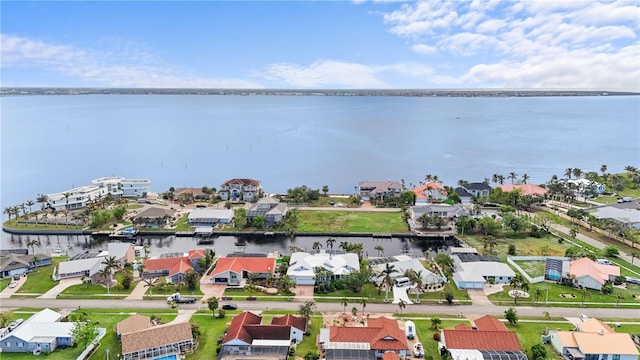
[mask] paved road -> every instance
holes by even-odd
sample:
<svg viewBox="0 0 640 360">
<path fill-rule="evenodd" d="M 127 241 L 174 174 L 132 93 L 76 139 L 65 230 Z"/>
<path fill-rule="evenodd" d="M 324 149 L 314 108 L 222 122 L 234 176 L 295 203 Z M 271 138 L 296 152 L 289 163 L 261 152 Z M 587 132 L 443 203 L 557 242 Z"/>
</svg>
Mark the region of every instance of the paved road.
<svg viewBox="0 0 640 360">
<path fill-rule="evenodd" d="M 169 308 L 165 301 L 159 300 L 110 300 L 32 299 L 14 299 L 2 299 L 0 309 L 12 309 L 24 307 L 40 308 L 49 307 L 61 309 L 95 308 L 122 309 L 165 309 Z M 520 316 L 542 316 L 544 311 L 549 312 L 551 317 L 577 317 L 583 313 L 591 317 L 612 318 L 640 319 L 640 309 L 609 309 L 589 308 L 585 309 L 575 308 L 531 307 L 517 306 L 516 310 Z M 508 307 L 492 305 L 472 305 L 468 306 L 458 305 L 408 305 L 404 312 L 414 314 L 451 315 L 488 315 L 502 316 Z M 233 301 L 242 310 L 297 310 L 301 302 L 279 302 L 265 301 L 261 302 L 249 301 Z M 375 303 L 377 304 L 366 304 L 365 311 L 373 313 L 393 313 L 398 311 L 398 305 Z M 325 312 L 343 312 L 343 306 L 339 303 L 316 303 L 317 310 Z M 197 303 L 193 304 L 180 304 L 179 308 L 185 310 L 208 309 L 206 304 Z M 350 305 L 361 309 L 361 305 L 355 303 Z"/>
</svg>

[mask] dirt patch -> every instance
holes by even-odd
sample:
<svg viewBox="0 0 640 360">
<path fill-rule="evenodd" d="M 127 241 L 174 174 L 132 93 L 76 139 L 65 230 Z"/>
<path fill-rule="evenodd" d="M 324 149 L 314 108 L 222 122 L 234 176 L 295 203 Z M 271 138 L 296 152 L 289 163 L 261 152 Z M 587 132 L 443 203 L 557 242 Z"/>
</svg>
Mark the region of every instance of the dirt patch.
<svg viewBox="0 0 640 360">
<path fill-rule="evenodd" d="M 574 294 L 560 294 L 561 297 L 566 298 L 576 298 L 576 295 Z"/>
</svg>

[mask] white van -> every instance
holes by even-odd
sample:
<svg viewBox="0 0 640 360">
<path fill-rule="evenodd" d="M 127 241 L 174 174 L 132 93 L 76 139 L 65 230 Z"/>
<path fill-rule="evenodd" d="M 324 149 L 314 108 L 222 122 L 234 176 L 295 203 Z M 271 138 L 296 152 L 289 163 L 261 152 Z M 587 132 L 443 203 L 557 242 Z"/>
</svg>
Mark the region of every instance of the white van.
<svg viewBox="0 0 640 360">
<path fill-rule="evenodd" d="M 612 264 L 610 260 L 606 259 L 596 259 L 596 262 L 597 264 L 610 265 Z"/>
<path fill-rule="evenodd" d="M 401 278 L 397 278 L 394 280 L 394 284 L 398 287 L 407 287 L 411 285 L 411 280 L 407 277 L 399 277 Z"/>
<path fill-rule="evenodd" d="M 405 335 L 407 339 L 412 340 L 416 337 L 416 328 L 414 322 L 410 321 L 406 321 L 405 324 Z"/>
</svg>

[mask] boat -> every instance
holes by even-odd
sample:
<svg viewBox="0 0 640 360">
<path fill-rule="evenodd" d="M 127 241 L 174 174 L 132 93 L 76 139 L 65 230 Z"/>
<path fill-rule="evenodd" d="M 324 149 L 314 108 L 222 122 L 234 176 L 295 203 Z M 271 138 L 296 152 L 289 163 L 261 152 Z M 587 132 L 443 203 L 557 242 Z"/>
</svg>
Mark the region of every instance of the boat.
<svg viewBox="0 0 640 360">
<path fill-rule="evenodd" d="M 425 353 L 421 343 L 418 341 L 416 341 L 413 346 L 414 350 L 413 349 L 414 355 L 414 357 L 424 357 Z"/>
</svg>

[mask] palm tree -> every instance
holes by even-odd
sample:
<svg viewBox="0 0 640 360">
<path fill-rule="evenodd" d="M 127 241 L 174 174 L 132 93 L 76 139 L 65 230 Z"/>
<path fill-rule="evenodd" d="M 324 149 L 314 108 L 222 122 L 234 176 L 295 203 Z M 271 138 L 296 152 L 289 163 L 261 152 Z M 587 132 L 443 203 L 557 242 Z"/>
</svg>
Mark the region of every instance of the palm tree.
<svg viewBox="0 0 640 360">
<path fill-rule="evenodd" d="M 633 266 L 634 262 L 634 257 L 635 259 L 638 255 L 639 254 L 635 251 L 631 251 L 630 254 L 632 262 L 631 260 L 631 263 Z"/>
<path fill-rule="evenodd" d="M 494 173 L 492 176 L 491 180 L 494 184 L 498 184 L 499 180 L 499 175 Z"/>
<path fill-rule="evenodd" d="M 603 178 L 606 178 L 606 173 L 608 168 L 607 165 L 603 164 L 600 168 L 600 172 L 602 173 Z"/>
<path fill-rule="evenodd" d="M 218 300 L 215 296 L 210 298 L 207 301 L 208 308 L 212 311 L 212 316 L 215 317 L 215 312 L 218 308 L 219 304 Z"/>
<path fill-rule="evenodd" d="M 578 168 L 574 168 L 572 171 L 573 174 L 576 179 L 580 178 L 582 176 L 583 172 L 582 170 Z"/>
<path fill-rule="evenodd" d="M 326 244 L 329 249 L 330 247 L 330 251 L 329 253 L 331 258 L 332 250 L 333 248 L 336 241 L 336 240 L 332 238 L 328 238 L 326 241 Z"/>
<path fill-rule="evenodd" d="M 539 302 L 538 301 L 541 295 L 542 296 L 543 291 L 540 287 L 536 287 L 533 289 L 534 299 L 535 297 L 535 302 Z"/>
<path fill-rule="evenodd" d="M 524 184 L 528 183 L 527 182 L 530 178 L 530 176 L 525 173 L 525 174 L 522 175 L 522 183 Z"/>
<path fill-rule="evenodd" d="M 108 274 L 109 278 L 108 284 L 107 287 L 109 293 L 109 286 L 111 285 L 112 281 L 112 272 L 118 267 L 118 263 L 115 257 L 116 256 L 108 256 L 103 259 L 102 264 L 106 266 L 104 266 L 104 271 Z"/>
<path fill-rule="evenodd" d="M 364 317 L 365 309 L 367 302 L 365 298 L 362 298 L 360 302 L 362 306 L 362 311 Z"/>
<path fill-rule="evenodd" d="M 313 243 L 312 248 L 315 252 L 319 252 L 319 250 L 323 245 L 319 242 L 317 241 Z"/>
<path fill-rule="evenodd" d="M 388 263 L 387 263 L 385 268 L 382 272 L 383 278 L 382 282 L 385 286 L 385 296 L 384 303 L 388 302 L 388 296 L 389 290 L 392 285 L 392 279 L 391 274 L 395 272 L 395 266 Z"/>
<path fill-rule="evenodd" d="M 147 278 L 142 280 L 145 284 L 144 287 L 149 287 L 150 294 L 151 298 L 153 296 L 152 291 L 156 283 L 156 278 Z"/>
<path fill-rule="evenodd" d="M 45 208 L 45 203 L 46 205 L 48 201 L 48 197 L 46 195 L 42 194 L 41 194 L 36 198 L 36 202 L 42 204 L 41 206 L 41 210 L 44 210 Z"/>
<path fill-rule="evenodd" d="M 29 213 L 33 212 L 32 211 L 32 206 L 35 204 L 33 200 L 29 200 L 26 202 L 26 206 L 30 207 L 29 208 Z"/>
<path fill-rule="evenodd" d="M 377 244 L 374 248 L 377 252 L 378 250 L 378 256 L 381 257 L 381 254 L 384 254 L 384 248 L 381 244 Z"/>
<path fill-rule="evenodd" d="M 414 277 L 413 276 L 412 282 L 415 286 L 416 294 L 416 303 L 420 303 L 420 301 L 419 296 L 422 291 L 424 286 L 422 274 L 422 270 L 418 271 L 414 271 L 412 272 Z"/>
<path fill-rule="evenodd" d="M 517 173 L 514 172 L 510 172 L 509 176 L 507 178 L 511 179 L 511 183 L 514 184 L 516 179 L 517 179 Z"/>
<path fill-rule="evenodd" d="M 341 305 L 343 306 L 343 313 L 347 314 L 346 313 L 346 307 L 348 306 L 348 302 L 346 297 L 343 297 L 341 301 Z"/>
<path fill-rule="evenodd" d="M 8 215 L 10 221 L 11 218 L 11 215 L 13 215 L 13 211 L 12 207 L 5 207 L 3 211 L 3 213 Z"/>
<path fill-rule="evenodd" d="M 32 249 L 32 254 L 35 254 L 35 246 L 40 246 L 41 244 L 41 242 L 37 239 L 32 239 L 27 242 L 27 247 L 31 247 Z"/>
<path fill-rule="evenodd" d="M 587 297 L 589 297 L 588 289 L 587 288 L 583 286 L 581 289 L 580 293 L 581 295 L 581 303 L 580 307 L 584 308 L 584 302 Z"/>
<path fill-rule="evenodd" d="M 403 309 L 406 308 L 406 304 L 405 301 L 401 299 L 398 303 L 398 306 L 400 310 L 401 314 L 401 319 L 403 314 Z"/>
<path fill-rule="evenodd" d="M 500 185 L 504 185 L 504 183 L 505 177 L 502 175 L 498 175 L 498 182 Z"/>
<path fill-rule="evenodd" d="M 567 168 L 565 171 L 564 176 L 568 178 L 569 179 L 571 179 L 571 177 L 573 173 L 573 169 L 571 168 Z"/>
<path fill-rule="evenodd" d="M 109 269 L 105 267 L 101 270 L 99 272 L 103 279 L 106 278 L 110 279 L 110 273 Z M 110 294 L 110 285 L 111 283 L 109 279 L 107 282 L 106 280 L 107 290 L 108 294 Z"/>
<path fill-rule="evenodd" d="M 432 318 L 431 319 L 431 328 L 436 331 L 441 323 L 441 321 L 439 317 L 434 317 Z"/>
</svg>

